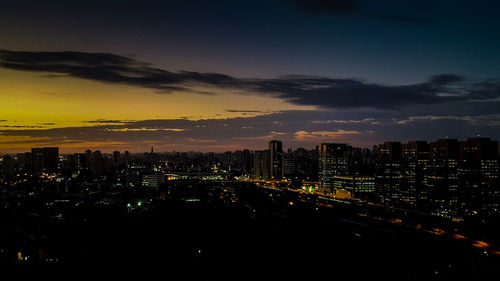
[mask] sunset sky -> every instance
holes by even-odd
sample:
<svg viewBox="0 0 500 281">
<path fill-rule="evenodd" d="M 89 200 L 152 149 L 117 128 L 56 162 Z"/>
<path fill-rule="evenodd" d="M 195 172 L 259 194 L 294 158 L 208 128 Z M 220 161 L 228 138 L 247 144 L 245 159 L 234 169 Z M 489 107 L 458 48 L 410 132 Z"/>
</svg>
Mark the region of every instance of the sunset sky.
<svg viewBox="0 0 500 281">
<path fill-rule="evenodd" d="M 500 139 L 500 5 L 491 1 L 399 1 L 347 0 L 161 1 L 19 1 L 3 2 L 0 11 L 0 154 L 27 151 L 32 147 L 59 146 L 64 154 L 91 149 L 143 152 L 154 146 L 156 151 L 221 151 L 241 149 L 263 149 L 269 139 L 281 139 L 286 147 L 313 147 L 322 142 L 340 142 L 365 147 L 385 141 L 430 140 L 447 137 L 461 139 L 479 135 Z"/>
</svg>

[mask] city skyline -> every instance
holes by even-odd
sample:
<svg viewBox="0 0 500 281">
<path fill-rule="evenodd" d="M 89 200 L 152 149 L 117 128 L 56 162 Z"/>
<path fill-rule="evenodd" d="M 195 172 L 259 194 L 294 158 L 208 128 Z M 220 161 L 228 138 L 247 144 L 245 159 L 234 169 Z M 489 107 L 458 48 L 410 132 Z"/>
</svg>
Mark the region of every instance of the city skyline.
<svg viewBox="0 0 500 281">
<path fill-rule="evenodd" d="M 498 177 L 499 142 L 486 137 L 476 137 L 465 140 L 449 139 L 439 139 L 431 141 L 410 141 L 406 143 L 386 141 L 369 149 L 336 143 L 322 143 L 314 149 L 284 149 L 281 140 L 270 140 L 267 144 L 267 149 L 251 151 L 247 149 L 222 153 L 176 152 L 157 153 L 152 146 L 150 152 L 134 153 L 116 151 L 107 155 L 98 150 L 87 150 L 72 154 L 59 154 L 59 147 L 32 148 L 30 152 L 3 156 L 0 160 L 0 183 L 12 186 L 22 186 L 27 180 L 54 183 L 57 191 L 69 192 L 68 182 L 75 188 L 96 184 L 99 190 L 103 185 L 113 189 L 158 188 L 170 181 L 196 180 L 222 182 L 251 182 L 258 185 L 270 185 L 278 188 L 329 196 L 341 200 L 367 200 L 372 203 L 412 210 L 419 210 L 435 216 L 447 218 L 458 222 L 478 215 L 482 217 L 495 216 L 500 212 L 499 205 Z M 60 182 L 65 182 L 65 189 L 60 188 Z"/>
<path fill-rule="evenodd" d="M 0 154 L 19 153 L 34 147 L 58 146 L 63 154 L 85 150 L 145 152 L 153 145 L 158 151 L 231 151 L 243 149 L 259 150 L 268 140 L 279 139 L 288 147 L 313 148 L 321 142 L 347 143 L 359 147 L 370 147 L 385 141 L 431 140 L 449 137 L 461 140 L 479 135 L 500 139 L 500 88 L 498 18 L 495 13 L 499 4 L 480 1 L 473 5 L 464 1 L 421 1 L 407 5 L 394 1 L 325 1 L 274 0 L 235 3 L 231 1 L 182 1 L 146 1 L 51 1 L 47 3 L 24 1 L 7 3 L 1 12 L 0 36 L 4 39 L 0 44 Z"/>
<path fill-rule="evenodd" d="M 496 280 L 500 274 L 500 117 L 500 1 L 292 0 L 46 0 L 1 1 L 0 29 L 0 264 L 7 275 L 20 276 L 42 270 L 52 276 L 107 275 L 119 279 L 122 275 L 187 280 L 334 280 Z"/>
<path fill-rule="evenodd" d="M 97 147 L 92 148 L 86 147 L 75 148 L 75 150 L 67 151 L 62 151 L 60 147 L 56 146 L 33 146 L 21 149 L 17 152 L 5 153 L 0 152 L 0 156 L 9 155 L 22 154 L 34 149 L 49 148 L 56 148 L 61 151 L 60 155 L 69 155 L 86 151 L 98 151 L 104 154 L 111 155 L 116 152 L 125 152 L 134 154 L 163 153 L 216 153 L 221 154 L 229 152 L 234 152 L 247 150 L 253 152 L 268 150 L 269 143 L 276 142 L 282 143 L 281 139 L 275 139 L 269 138 L 269 141 L 263 141 L 255 144 L 255 148 L 239 146 L 235 149 L 217 151 L 189 150 L 158 150 L 155 146 L 143 147 L 136 151 L 122 150 L 104 150 Z M 391 143 L 399 143 L 403 145 L 408 145 L 412 143 L 423 143 L 427 144 L 441 140 L 448 140 L 462 142 L 472 139 L 486 139 L 497 142 L 499 141 L 488 136 L 482 136 L 478 135 L 464 138 L 447 138 L 449 137 L 434 139 L 423 139 L 405 140 L 407 141 L 393 139 L 389 140 L 385 140 L 380 143 L 376 143 L 370 146 L 357 146 L 350 143 L 336 142 L 327 139 L 321 143 L 311 144 L 313 146 L 294 146 L 283 144 L 283 151 L 291 149 L 292 150 L 300 149 L 315 150 L 321 151 L 321 146 L 324 144 L 340 145 L 353 147 L 363 149 L 374 150 L 382 143 L 390 142 Z"/>
</svg>

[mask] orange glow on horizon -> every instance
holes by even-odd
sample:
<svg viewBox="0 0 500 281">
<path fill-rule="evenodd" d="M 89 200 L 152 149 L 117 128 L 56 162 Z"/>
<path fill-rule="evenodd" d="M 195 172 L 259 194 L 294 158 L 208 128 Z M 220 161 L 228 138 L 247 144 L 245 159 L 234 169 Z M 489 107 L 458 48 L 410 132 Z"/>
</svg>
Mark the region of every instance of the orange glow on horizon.
<svg viewBox="0 0 500 281">
<path fill-rule="evenodd" d="M 0 69 L 0 149 L 0 153 L 6 153 L 26 151 L 31 147 L 48 146 L 58 146 L 64 151 L 80 150 L 89 147 L 99 147 L 104 150 L 109 149 L 126 148 L 132 151 L 142 151 L 142 143 L 100 140 L 88 141 L 77 139 L 60 140 L 49 137 L 42 138 L 19 136 L 14 135 L 15 130 L 42 130 L 64 128 L 89 127 L 99 125 L 120 125 L 120 121 L 134 121 L 164 119 L 176 119 L 199 120 L 204 119 L 247 118 L 284 110 L 310 110 L 316 108 L 312 106 L 298 106 L 279 99 L 261 95 L 250 95 L 243 93 L 234 93 L 229 90 L 217 89 L 214 95 L 208 95 L 184 92 L 160 93 L 152 89 L 113 84 L 108 84 L 65 76 L 49 77 L 46 74 Z M 242 146 L 213 143 L 213 141 L 192 138 L 182 143 L 170 143 L 166 141 L 156 144 L 181 150 L 200 149 L 215 149 L 219 151 Z M 160 130 L 178 132 L 183 132 L 184 128 L 112 128 L 108 131 L 127 132 L 147 132 Z M 200 92 L 213 92 L 214 89 L 199 88 Z M 106 123 L 105 120 L 116 120 L 112 123 Z M 10 134 L 2 134 L 7 129 Z M 92 122 L 100 119 L 101 123 Z M 157 142 L 145 140 L 146 143 Z"/>
</svg>

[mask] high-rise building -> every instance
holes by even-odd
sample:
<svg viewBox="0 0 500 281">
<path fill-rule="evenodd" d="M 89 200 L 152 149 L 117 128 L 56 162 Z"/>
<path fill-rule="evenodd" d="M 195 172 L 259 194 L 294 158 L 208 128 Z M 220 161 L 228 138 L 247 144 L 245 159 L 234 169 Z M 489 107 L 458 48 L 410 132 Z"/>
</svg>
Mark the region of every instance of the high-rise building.
<svg viewBox="0 0 500 281">
<path fill-rule="evenodd" d="M 124 154 L 124 159 L 123 159 L 125 164 L 128 165 L 128 163 L 130 159 L 130 155 L 129 151 L 125 151 Z"/>
<path fill-rule="evenodd" d="M 104 170 L 104 162 L 103 157 L 101 151 L 97 150 L 92 153 L 92 171 L 94 178 L 99 177 L 101 176 Z"/>
<path fill-rule="evenodd" d="M 45 147 L 41 148 L 31 148 L 31 162 L 32 172 L 35 174 L 43 172 L 54 173 L 58 171 L 59 157 L 59 147 Z"/>
<path fill-rule="evenodd" d="M 348 170 L 348 144 L 328 143 L 322 143 L 318 148 L 318 163 L 319 172 L 318 170 L 320 186 L 324 191 L 333 192 L 335 176 L 343 176 L 347 174 Z"/>
<path fill-rule="evenodd" d="M 294 153 L 295 165 L 294 177 L 302 180 L 311 181 L 317 181 L 318 177 L 318 149 L 307 150 L 303 148 L 297 148 Z"/>
<path fill-rule="evenodd" d="M 372 153 L 371 149 L 351 147 L 349 145 L 348 150 L 348 174 L 353 175 L 362 175 L 369 176 L 367 175 L 373 176 L 375 171 L 373 165 L 374 167 L 375 158 Z"/>
<path fill-rule="evenodd" d="M 468 139 L 460 142 L 455 139 L 439 139 L 430 143 L 423 141 L 412 141 L 402 145 L 397 142 L 387 142 L 373 148 L 379 154 L 376 166 L 376 193 L 380 199 L 385 204 L 407 208 L 415 208 L 441 217 L 459 221 L 467 217 L 476 216 L 483 218 L 500 215 L 500 179 L 498 147 L 498 141 L 492 141 L 488 138 L 477 138 Z"/>
<path fill-rule="evenodd" d="M 43 155 L 42 148 L 32 148 L 31 151 L 31 165 L 32 173 L 34 174 L 38 174 L 42 172 L 43 170 Z"/>
<path fill-rule="evenodd" d="M 492 141 L 488 138 L 476 138 L 470 138 L 466 141 L 459 142 L 459 160 L 458 174 L 459 198 L 462 209 L 466 215 L 473 215 L 477 214 L 486 215 L 491 215 L 500 213 L 499 203 L 500 199 L 500 186 L 499 175 L 498 152 L 498 141 Z"/>
<path fill-rule="evenodd" d="M 234 161 L 233 163 L 236 168 L 241 171 L 242 174 L 247 174 L 251 171 L 252 163 L 252 155 L 250 151 L 251 150 L 246 149 L 244 150 L 237 150 L 234 154 Z"/>
<path fill-rule="evenodd" d="M 272 140 L 268 143 L 269 159 L 269 178 L 272 179 L 277 179 L 279 180 L 284 178 L 284 154 L 282 148 L 282 142 L 278 140 Z"/>
<path fill-rule="evenodd" d="M 413 208 L 420 207 L 424 207 L 428 205 L 427 174 L 427 170 L 429 163 L 430 154 L 429 149 L 429 144 L 425 141 L 412 141 L 402 145 L 402 170 L 401 193 L 401 203 L 406 207 Z"/>
<path fill-rule="evenodd" d="M 429 144 L 430 152 L 430 159 L 427 174 L 427 187 L 431 211 L 436 215 L 449 218 L 459 216 L 458 212 L 461 208 L 462 203 L 459 201 L 458 178 L 459 146 L 457 139 L 439 139 Z"/>
<path fill-rule="evenodd" d="M 92 170 L 92 161 L 93 163 L 92 151 L 90 150 L 86 150 L 85 153 L 85 158 L 86 158 L 85 160 L 86 166 L 85 168 L 89 170 Z"/>
<path fill-rule="evenodd" d="M 385 142 L 384 144 L 380 144 L 377 148 L 378 156 L 376 168 L 376 193 L 382 203 L 390 205 L 400 205 L 402 170 L 401 172 L 402 147 L 400 142 Z"/>
<path fill-rule="evenodd" d="M 13 157 L 9 155 L 4 155 L 1 160 L 0 165 L 0 182 L 2 179 L 11 179 L 14 177 L 15 173 L 15 165 Z"/>
<path fill-rule="evenodd" d="M 290 148 L 289 148 L 286 153 L 285 152 L 283 157 L 284 165 L 284 173 L 285 177 L 290 178 L 292 178 L 296 176 L 296 159 L 294 151 Z"/>
<path fill-rule="evenodd" d="M 253 174 L 255 179 L 260 180 L 265 180 L 269 178 L 269 150 L 261 150 L 259 151 L 254 151 L 254 157 Z"/>
<path fill-rule="evenodd" d="M 120 152 L 118 151 L 114 151 L 113 154 L 113 167 L 115 168 L 119 167 L 121 163 L 121 159 Z"/>
</svg>

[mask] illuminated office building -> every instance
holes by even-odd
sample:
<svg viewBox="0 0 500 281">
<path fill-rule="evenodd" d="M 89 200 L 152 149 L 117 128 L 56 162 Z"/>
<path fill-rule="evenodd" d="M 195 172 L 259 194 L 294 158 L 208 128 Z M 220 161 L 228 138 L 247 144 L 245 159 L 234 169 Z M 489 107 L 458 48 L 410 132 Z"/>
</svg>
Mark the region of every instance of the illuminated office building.
<svg viewBox="0 0 500 281">
<path fill-rule="evenodd" d="M 402 171 L 401 167 L 402 153 L 402 147 L 400 142 L 386 142 L 377 146 L 377 151 L 378 155 L 376 171 L 376 192 L 381 202 L 388 205 L 399 205 L 401 197 L 401 189 Z"/>
<path fill-rule="evenodd" d="M 324 191 L 330 192 L 334 192 L 334 186 L 335 176 L 342 176 L 347 175 L 348 169 L 348 144 L 328 143 L 322 143 L 318 148 L 318 164 L 319 172 L 318 170 L 320 186 Z"/>
</svg>

